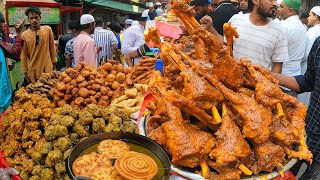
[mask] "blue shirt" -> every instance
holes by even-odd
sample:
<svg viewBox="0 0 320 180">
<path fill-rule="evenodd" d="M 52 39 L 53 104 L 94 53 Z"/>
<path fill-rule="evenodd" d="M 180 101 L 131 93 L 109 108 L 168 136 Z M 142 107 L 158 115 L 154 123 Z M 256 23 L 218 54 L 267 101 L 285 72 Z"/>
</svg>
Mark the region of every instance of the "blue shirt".
<svg viewBox="0 0 320 180">
<path fill-rule="evenodd" d="M 301 92 L 308 92 L 312 91 L 310 99 L 310 104 L 307 111 L 306 122 L 307 144 L 309 148 L 314 154 L 319 154 L 320 150 L 320 92 L 320 36 L 315 41 L 308 57 L 307 64 L 307 69 L 304 75 L 295 76 L 295 78 L 300 87 Z M 318 155 L 314 158 L 320 163 L 320 156 Z"/>
<path fill-rule="evenodd" d="M 116 38 L 118 42 L 118 49 L 121 49 L 120 34 L 119 34 L 115 36 L 117 37 Z"/>
</svg>

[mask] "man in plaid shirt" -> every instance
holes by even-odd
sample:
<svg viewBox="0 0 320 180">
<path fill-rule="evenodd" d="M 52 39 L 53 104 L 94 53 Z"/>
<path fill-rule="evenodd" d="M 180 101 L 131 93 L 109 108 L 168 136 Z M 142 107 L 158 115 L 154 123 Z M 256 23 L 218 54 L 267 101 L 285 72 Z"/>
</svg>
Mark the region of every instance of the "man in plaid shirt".
<svg viewBox="0 0 320 180">
<path fill-rule="evenodd" d="M 308 92 L 312 92 L 310 99 L 310 104 L 308 108 L 306 119 L 306 128 L 307 138 L 306 142 L 309 148 L 313 154 L 313 161 L 310 166 L 308 162 L 308 167 L 304 174 L 302 175 L 300 179 L 316 179 L 320 178 L 318 171 L 320 172 L 320 154 L 319 156 L 320 148 L 320 36 L 315 41 L 308 57 L 307 64 L 307 69 L 304 75 L 295 76 L 291 77 L 279 74 L 274 74 L 275 78 L 279 79 L 279 84 L 290 89 L 299 93 Z"/>
</svg>

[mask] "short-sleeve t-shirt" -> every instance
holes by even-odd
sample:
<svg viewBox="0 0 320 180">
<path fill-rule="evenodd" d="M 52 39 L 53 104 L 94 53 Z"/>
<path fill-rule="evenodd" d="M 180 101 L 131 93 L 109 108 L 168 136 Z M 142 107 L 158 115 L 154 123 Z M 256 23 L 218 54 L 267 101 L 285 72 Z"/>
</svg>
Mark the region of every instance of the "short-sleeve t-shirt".
<svg viewBox="0 0 320 180">
<path fill-rule="evenodd" d="M 249 18 L 249 14 L 235 14 L 229 21 L 233 27 L 236 27 L 240 38 L 235 38 L 234 42 L 233 51 L 234 56 L 237 60 L 243 57 L 246 57 L 254 63 L 259 64 L 271 70 L 273 62 L 284 62 L 288 61 L 288 47 L 287 38 L 285 33 L 285 29 L 279 23 L 272 20 L 266 25 L 262 26 L 257 26 L 252 24 Z"/>
</svg>

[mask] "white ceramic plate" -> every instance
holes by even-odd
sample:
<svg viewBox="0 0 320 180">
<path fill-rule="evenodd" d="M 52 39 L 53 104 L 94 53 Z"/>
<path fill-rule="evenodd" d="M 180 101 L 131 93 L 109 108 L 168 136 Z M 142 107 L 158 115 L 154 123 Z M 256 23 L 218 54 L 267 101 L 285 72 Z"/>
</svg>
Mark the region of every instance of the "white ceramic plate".
<svg viewBox="0 0 320 180">
<path fill-rule="evenodd" d="M 201 175 L 183 170 L 173 165 L 171 165 L 171 170 L 176 173 L 186 178 L 193 180 L 206 180 Z M 261 173 L 257 175 L 253 175 L 249 177 L 241 178 L 243 180 L 265 180 L 274 178 L 280 175 L 278 171 L 274 171 L 270 173 Z M 139 131 L 140 135 L 147 136 L 146 129 L 145 130 L 146 124 L 146 120 L 149 119 L 149 116 L 145 117 L 142 117 L 139 121 L 138 119 L 137 124 Z M 292 158 L 284 167 L 284 172 L 285 172 L 293 167 L 298 161 L 296 158 Z"/>
</svg>

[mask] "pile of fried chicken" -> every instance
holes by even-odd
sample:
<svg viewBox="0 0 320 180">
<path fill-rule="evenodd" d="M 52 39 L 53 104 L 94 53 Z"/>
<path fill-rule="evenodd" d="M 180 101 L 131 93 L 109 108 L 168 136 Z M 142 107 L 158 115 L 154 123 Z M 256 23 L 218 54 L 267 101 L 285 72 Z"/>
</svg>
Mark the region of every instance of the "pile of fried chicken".
<svg viewBox="0 0 320 180">
<path fill-rule="evenodd" d="M 261 172 L 270 172 L 277 168 L 281 175 L 286 159 L 295 158 L 303 159 L 312 162 L 312 154 L 305 143 L 305 126 L 306 106 L 293 97 L 284 93 L 280 88 L 277 80 L 273 78 L 270 71 L 258 65 L 252 63 L 246 58 L 235 60 L 232 55 L 231 48 L 233 38 L 238 36 L 231 24 L 225 24 L 224 30 L 228 46 L 223 46 L 214 35 L 205 30 L 194 18 L 187 2 L 179 0 L 171 0 L 171 10 L 183 23 L 194 41 L 195 49 L 190 52 L 184 53 L 179 44 L 171 44 L 167 42 L 161 42 L 156 29 L 150 29 L 144 40 L 155 42 L 161 51 L 161 55 L 165 68 L 165 73 L 164 77 L 158 71 L 154 71 L 149 84 L 154 100 L 148 104 L 148 109 L 153 113 L 147 124 L 148 137 L 154 140 L 164 147 L 172 155 L 172 161 L 175 165 L 193 168 L 201 166 L 201 174 L 204 178 L 217 179 L 239 179 L 242 174 L 246 175 L 257 174 Z"/>
</svg>

